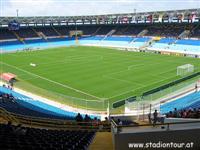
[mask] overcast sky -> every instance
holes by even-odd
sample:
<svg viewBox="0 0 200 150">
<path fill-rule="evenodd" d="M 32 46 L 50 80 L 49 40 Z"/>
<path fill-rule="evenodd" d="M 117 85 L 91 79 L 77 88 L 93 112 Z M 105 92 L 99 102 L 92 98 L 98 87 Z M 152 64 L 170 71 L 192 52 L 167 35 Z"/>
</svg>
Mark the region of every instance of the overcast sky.
<svg viewBox="0 0 200 150">
<path fill-rule="evenodd" d="M 19 9 L 19 16 L 69 16 L 92 15 L 106 14 L 121 13 L 127 13 L 134 12 L 134 8 L 138 12 L 154 11 L 163 10 L 187 9 L 192 8 L 200 8 L 200 0 L 0 0 L 0 16 L 16 16 L 16 10 Z"/>
</svg>

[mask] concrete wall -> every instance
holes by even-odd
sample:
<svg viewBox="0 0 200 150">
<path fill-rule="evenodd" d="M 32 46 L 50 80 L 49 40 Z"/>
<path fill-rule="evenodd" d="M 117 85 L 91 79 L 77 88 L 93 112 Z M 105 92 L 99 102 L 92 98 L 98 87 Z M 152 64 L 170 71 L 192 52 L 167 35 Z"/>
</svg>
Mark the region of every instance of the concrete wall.
<svg viewBox="0 0 200 150">
<path fill-rule="evenodd" d="M 191 147 L 191 142 L 193 142 L 193 149 L 200 149 L 200 129 L 191 129 L 189 130 L 178 130 L 174 131 L 174 130 L 154 132 L 136 133 L 120 133 L 114 134 L 114 141 L 115 149 L 117 150 L 140 149 L 140 150 L 143 148 L 129 148 L 128 142 L 129 143 L 143 143 L 145 144 L 150 142 L 157 143 L 160 141 L 164 143 L 172 143 L 170 142 L 179 143 L 177 144 L 181 146 L 180 143 L 190 143 L 186 145 L 189 147 Z M 154 149 L 149 147 L 145 149 Z M 157 144 L 158 146 L 160 145 L 158 144 Z M 161 148 L 156 148 L 159 149 Z"/>
</svg>

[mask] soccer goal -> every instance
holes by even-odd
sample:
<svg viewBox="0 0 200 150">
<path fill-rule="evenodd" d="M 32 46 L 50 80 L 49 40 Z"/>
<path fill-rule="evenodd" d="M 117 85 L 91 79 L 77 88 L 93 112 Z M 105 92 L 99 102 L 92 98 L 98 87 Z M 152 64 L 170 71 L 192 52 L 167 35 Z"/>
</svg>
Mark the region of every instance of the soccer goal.
<svg viewBox="0 0 200 150">
<path fill-rule="evenodd" d="M 195 72 L 194 71 L 194 66 L 190 64 L 184 64 L 186 65 L 178 66 L 177 69 L 177 75 L 179 76 L 183 76 L 188 74 L 189 73 Z"/>
</svg>

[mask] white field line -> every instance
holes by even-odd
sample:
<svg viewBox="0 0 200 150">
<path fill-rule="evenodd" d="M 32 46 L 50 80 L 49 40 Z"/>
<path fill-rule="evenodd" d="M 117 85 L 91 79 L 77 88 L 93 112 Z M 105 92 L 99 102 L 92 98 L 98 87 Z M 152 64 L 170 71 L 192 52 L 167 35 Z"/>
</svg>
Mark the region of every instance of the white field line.
<svg viewBox="0 0 200 150">
<path fill-rule="evenodd" d="M 131 84 L 133 83 L 129 81 L 116 78 L 105 75 L 102 76 L 102 77 L 115 80 L 123 82 L 130 84 Z"/>
<path fill-rule="evenodd" d="M 127 91 L 123 93 L 107 98 L 110 99 L 123 95 L 127 93 L 129 93 L 136 90 L 141 88 L 142 87 L 134 89 L 133 89 L 129 91 Z M 144 87 L 154 84 L 159 83 L 159 82 L 167 80 L 171 78 L 170 76 L 170 78 L 166 78 L 162 80 L 157 81 L 146 85 L 145 86 L 141 86 Z"/>
<path fill-rule="evenodd" d="M 61 86 L 72 90 L 83 94 L 97 99 L 101 100 L 101 98 L 90 94 L 74 88 L 60 83 L 46 78 L 30 72 L 19 68 L 15 66 L 7 64 L 3 62 L 0 62 L 1 63 L 10 67 L 12 67 L 16 69 L 26 73 L 40 78 L 47 81 Z"/>
<path fill-rule="evenodd" d="M 89 58 L 94 57 L 96 57 L 97 56 L 99 60 L 103 60 L 103 56 L 99 55 L 93 55 L 95 56 L 87 57 L 78 57 L 76 56 L 72 57 L 74 56 L 66 57 L 64 60 L 60 61 L 53 61 L 52 59 L 46 59 L 49 60 L 54 62 L 50 63 L 41 63 L 31 62 L 34 63 L 37 65 L 43 65 L 47 64 L 52 66 L 55 65 L 59 64 L 60 63 L 65 64 L 70 62 L 71 60 L 71 62 L 81 60 L 82 58 L 87 59 L 86 63 L 91 62 Z M 23 67 L 29 65 L 29 64 L 25 65 L 21 65 L 17 67 Z M 38 58 L 42 59 L 40 58 L 45 58 L 45 59 L 47 58 L 45 57 L 36 57 Z M 96 58 L 95 60 L 97 60 Z M 92 61 L 94 61 L 93 59 Z M 80 63 L 82 63 L 81 61 Z"/>
<path fill-rule="evenodd" d="M 143 84 L 137 83 L 137 85 L 141 86 L 140 87 L 135 89 L 130 90 L 114 96 L 107 98 L 109 99 L 113 99 L 111 98 L 117 97 L 123 95 L 127 93 L 129 93 L 136 90 L 141 88 L 141 87 L 145 87 L 159 82 L 162 81 L 164 81 L 170 79 L 171 77 L 170 78 L 162 77 L 163 78 L 165 79 L 161 80 L 148 84 L 144 86 Z M 132 65 L 128 66 L 128 69 L 126 70 L 124 70 L 117 72 L 112 73 L 108 75 L 104 75 L 103 77 L 105 77 L 121 81 L 129 83 L 134 83 L 136 84 L 135 82 L 130 82 L 126 80 L 116 79 L 118 78 L 109 77 L 109 75 L 113 74 L 117 74 L 123 72 L 127 72 L 125 71 L 131 70 L 130 67 L 133 68 L 135 66 L 136 68 L 141 66 L 145 66 L 145 64 L 142 64 L 138 65 Z M 175 70 L 173 69 L 163 72 L 160 73 L 156 75 L 151 74 L 147 73 L 150 75 L 156 77 L 160 77 L 159 75 L 162 74 L 169 72 L 172 70 Z M 153 64 L 149 64 L 151 65 L 160 64 L 158 63 L 151 63 Z"/>
<path fill-rule="evenodd" d="M 141 66 L 146 66 L 144 64 L 141 64 L 137 65 L 132 65 L 128 66 L 128 70 L 132 70 L 130 69 L 133 68 Z"/>
<path fill-rule="evenodd" d="M 56 64 L 61 64 L 59 63 L 63 64 L 70 63 L 67 61 L 68 62 L 64 61 L 57 61 L 54 63 L 39 63 L 39 65 L 44 64 L 49 64 L 50 67 L 51 65 L 51 67 Z M 40 78 L 40 77 L 35 77 L 37 76 L 33 77 L 32 77 L 24 79 L 24 81 L 28 81 L 28 80 Z M 46 73 L 45 72 L 51 70 L 52 70 L 52 68 L 48 68 L 44 70 L 44 73 L 40 74 L 40 76 L 42 75 L 46 75 Z M 93 60 L 91 61 L 92 60 L 88 60 L 83 63 L 81 61 L 81 64 L 84 64 L 90 63 L 90 65 L 92 61 L 93 62 Z M 17 75 L 21 77 L 21 78 L 25 75 L 27 74 L 25 73 L 21 73 L 23 74 L 19 74 Z M 97 55 L 95 56 L 99 56 L 100 60 L 103 60 L 103 56 Z M 22 67 L 26 66 L 27 68 L 27 65 L 22 65 L 18 67 Z M 60 71 L 65 70 L 65 68 L 61 69 L 58 70 Z M 79 64 L 77 63 L 75 64 L 73 65 L 75 65 Z"/>
<path fill-rule="evenodd" d="M 117 74 L 121 72 L 125 72 L 129 70 L 131 70 L 131 68 L 135 66 L 136 68 L 142 66 L 144 66 L 144 64 L 139 64 L 141 65 L 132 65 L 128 66 L 128 69 L 127 70 L 123 70 L 118 72 L 115 72 L 108 75 L 114 74 Z M 120 81 L 128 83 L 132 83 L 130 81 L 118 79 L 116 78 L 110 77 L 107 75 L 104 76 L 104 77 Z M 143 84 L 140 84 L 138 83 L 136 84 L 142 86 L 139 88 L 133 90 L 127 91 L 118 95 L 116 95 L 119 96 L 130 92 L 141 88 L 142 87 L 145 87 Z M 73 58 L 74 57 L 76 61 L 76 58 L 87 58 L 85 57 L 79 57 L 75 56 L 72 56 L 68 57 L 68 59 L 69 61 L 69 58 Z M 49 63 L 51 64 L 62 63 L 65 61 L 57 61 L 54 63 Z M 100 59 L 103 59 L 103 56 L 99 55 L 97 54 L 99 53 L 94 53 L 97 55 L 95 56 L 100 56 Z M 172 71 L 170 70 L 171 71 L 162 72 L 158 74 L 159 75 L 165 73 Z M 160 63 L 152 63 L 149 65 L 153 65 L 158 64 Z M 111 53 L 107 53 L 110 54 L 119 55 L 121 54 Z M 155 82 L 147 85 L 146 86 L 157 83 L 158 82 Z M 157 75 L 149 74 L 150 75 L 156 77 Z M 41 77 L 37 75 L 36 78 L 41 78 Z M 116 96 L 112 96 L 111 98 L 116 97 Z M 167 80 L 171 78 L 165 78 Z M 135 61 L 133 62 L 137 62 L 139 61 Z M 47 63 L 43 63 L 41 64 L 45 64 Z M 165 80 L 161 80 L 159 81 L 163 81 Z M 32 79 L 34 78 L 29 78 Z M 28 80 L 30 79 L 25 79 Z M 46 58 L 45 56 L 44 58 Z M 61 84 L 60 82 L 59 84 Z"/>
<path fill-rule="evenodd" d="M 79 113 L 83 114 L 100 115 L 101 116 L 101 120 L 104 120 L 105 117 L 107 117 L 107 115 L 105 111 L 95 111 L 84 109 L 72 107 L 65 104 L 62 104 L 51 99 L 48 99 L 44 97 L 36 95 L 30 92 L 25 91 L 16 87 L 14 87 L 14 91 L 21 94 L 29 97 L 33 99 L 30 100 L 39 101 L 45 103 L 49 105 L 51 105 L 66 111 L 71 112 L 76 112 L 74 113 L 81 112 Z M 0 82 L 1 85 L 5 84 L 7 84 L 1 81 Z"/>
</svg>

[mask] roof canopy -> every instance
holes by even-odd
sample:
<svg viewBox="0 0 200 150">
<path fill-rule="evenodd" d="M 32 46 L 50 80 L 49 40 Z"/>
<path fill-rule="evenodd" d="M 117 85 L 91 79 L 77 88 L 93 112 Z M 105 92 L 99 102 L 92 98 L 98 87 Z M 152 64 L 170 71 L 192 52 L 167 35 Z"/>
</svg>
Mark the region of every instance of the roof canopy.
<svg viewBox="0 0 200 150">
<path fill-rule="evenodd" d="M 11 82 L 11 80 L 16 78 L 16 75 L 11 73 L 2 73 L 0 77 L 2 78 L 0 79 L 2 79 L 9 82 L 10 80 Z"/>
<path fill-rule="evenodd" d="M 200 11 L 199 7 L 194 9 L 176 10 L 164 11 L 144 12 L 136 12 L 136 11 L 132 13 L 114 14 L 91 15 L 87 16 L 42 16 L 22 17 L 0 17 L 0 25 L 8 25 L 11 21 L 15 20 L 22 25 L 33 24 L 60 24 L 64 23 L 71 24 L 102 24 L 123 23 L 123 22 L 132 23 L 135 21 L 142 21 L 146 20 L 159 21 L 159 18 L 164 20 L 175 19 L 180 19 L 178 20 L 185 19 L 191 19 L 191 17 L 194 17 L 198 19 L 200 18 Z"/>
</svg>

